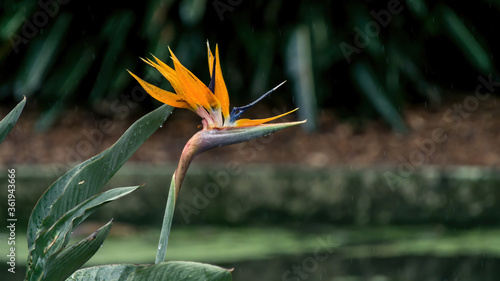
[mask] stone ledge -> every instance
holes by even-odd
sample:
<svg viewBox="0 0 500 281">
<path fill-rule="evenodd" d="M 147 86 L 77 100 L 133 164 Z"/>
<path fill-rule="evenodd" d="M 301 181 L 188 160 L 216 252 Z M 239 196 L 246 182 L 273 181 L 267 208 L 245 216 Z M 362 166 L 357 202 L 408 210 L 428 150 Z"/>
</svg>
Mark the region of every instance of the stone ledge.
<svg viewBox="0 0 500 281">
<path fill-rule="evenodd" d="M 500 173 L 494 168 L 462 167 L 441 168 L 430 166 L 416 170 L 399 184 L 389 185 L 386 179 L 387 172 L 397 175 L 397 167 L 350 168 L 346 167 L 316 168 L 289 166 L 276 166 L 265 164 L 244 166 L 216 164 L 212 165 L 192 165 L 181 191 L 176 212 L 176 222 L 184 224 L 199 223 L 221 223 L 225 224 L 314 222 L 362 225 L 371 224 L 380 225 L 434 223 L 453 225 L 497 225 L 500 220 Z M 107 205 L 97 212 L 95 218 L 106 220 L 112 217 L 123 222 L 143 224 L 157 223 L 162 217 L 169 184 L 175 166 L 171 164 L 157 165 L 131 163 L 124 166 L 109 183 L 108 187 L 127 186 L 146 183 L 145 187 L 122 199 Z M 31 210 L 41 194 L 58 176 L 50 166 L 16 166 L 17 186 L 16 192 L 17 214 L 18 220 L 27 222 Z M 6 182 L 7 168 L 1 168 L 0 182 Z M 0 190 L 0 202 L 6 202 L 6 188 Z M 4 211 L 0 216 L 6 216 Z"/>
</svg>

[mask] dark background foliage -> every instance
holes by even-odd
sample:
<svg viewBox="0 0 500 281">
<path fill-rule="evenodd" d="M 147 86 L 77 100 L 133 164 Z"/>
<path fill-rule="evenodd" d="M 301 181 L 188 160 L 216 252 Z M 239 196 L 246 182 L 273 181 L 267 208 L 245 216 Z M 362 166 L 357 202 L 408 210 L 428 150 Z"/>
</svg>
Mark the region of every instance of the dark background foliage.
<svg viewBox="0 0 500 281">
<path fill-rule="evenodd" d="M 208 82 L 205 42 L 219 44 L 223 70 L 233 106 L 246 104 L 284 80 L 289 82 L 268 102 L 273 106 L 285 104 L 289 107 L 299 106 L 301 117 L 310 119 L 308 130 L 314 130 L 316 116 L 324 109 L 333 109 L 339 117 L 351 119 L 382 118 L 395 130 L 406 131 L 401 115 L 408 104 L 423 104 L 435 107 L 455 93 L 475 90 L 478 75 L 497 77 L 495 54 L 500 42 L 497 38 L 500 1 L 477 1 L 473 2 L 412 0 L 356 1 L 290 1 L 200 0 L 129 2 L 104 3 L 100 1 L 3 1 L 0 8 L 0 101 L 13 104 L 25 95 L 29 98 L 28 108 L 42 110 L 37 127 L 41 129 L 49 127 L 65 108 L 82 106 L 104 115 L 113 114 L 116 103 L 140 103 L 139 109 L 151 110 L 157 103 L 146 96 L 124 69 L 129 69 L 149 81 L 171 90 L 167 81 L 138 58 L 153 55 L 169 62 L 168 45 L 195 75 Z"/>
</svg>

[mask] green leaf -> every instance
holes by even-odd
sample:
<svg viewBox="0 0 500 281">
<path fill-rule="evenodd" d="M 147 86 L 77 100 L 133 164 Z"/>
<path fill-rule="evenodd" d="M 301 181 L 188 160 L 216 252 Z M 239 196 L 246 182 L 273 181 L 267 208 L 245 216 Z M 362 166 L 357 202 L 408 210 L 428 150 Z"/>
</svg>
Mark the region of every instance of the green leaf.
<svg viewBox="0 0 500 281">
<path fill-rule="evenodd" d="M 406 0 L 406 4 L 411 12 L 419 18 L 422 19 L 426 16 L 428 15 L 428 8 L 426 3 L 422 0 Z"/>
<path fill-rule="evenodd" d="M 49 30 L 46 39 L 38 38 L 32 43 L 37 44 L 36 47 L 29 48 L 25 60 L 23 67 L 26 71 L 20 72 L 14 84 L 14 95 L 16 96 L 25 95 L 29 97 L 39 90 L 50 70 L 56 60 L 55 58 L 62 45 L 72 17 L 72 15 L 68 13 L 64 13 L 58 15 L 57 19 L 53 26 Z"/>
<path fill-rule="evenodd" d="M 100 206 L 120 198 L 136 190 L 139 186 L 129 187 L 115 188 L 92 197 L 82 203 L 69 211 L 65 214 L 47 230 L 40 233 L 35 240 L 33 248 L 30 252 L 29 258 L 27 278 L 29 280 L 43 280 L 44 276 L 48 271 L 57 256 L 64 248 L 68 244 L 71 231 L 77 226 Z"/>
<path fill-rule="evenodd" d="M 232 280 L 230 270 L 224 269 L 211 265 L 192 262 L 167 262 L 151 266 L 139 268 L 134 272 L 131 275 L 127 280 L 155 280 L 198 281 L 208 281 L 212 280 L 216 281 L 228 281 Z"/>
<path fill-rule="evenodd" d="M 49 109 L 45 110 L 38 119 L 35 125 L 35 129 L 38 131 L 44 131 L 51 127 L 66 107 L 69 100 L 75 93 L 82 80 L 86 76 L 94 60 L 93 57 L 95 56 L 96 48 L 91 42 L 82 42 L 79 46 L 70 50 L 67 57 L 72 58 L 77 58 L 76 61 L 72 60 L 68 60 L 64 62 L 63 69 L 69 69 L 65 71 L 56 72 L 51 75 L 44 84 L 40 94 L 37 98 L 57 101 L 56 103 L 52 103 Z"/>
<path fill-rule="evenodd" d="M 28 246 L 31 251 L 37 234 L 53 225 L 61 216 L 74 207 L 98 192 L 135 151 L 158 129 L 172 111 L 172 107 L 164 105 L 141 118 L 130 127 L 115 144 L 103 152 L 93 157 L 78 165 L 54 182 L 41 197 L 35 207 L 30 217 L 28 227 Z"/>
<path fill-rule="evenodd" d="M 219 267 L 207 264 L 191 262 L 185 262 L 175 261 L 173 262 L 168 262 L 152 265 L 137 265 L 127 264 L 99 266 L 82 269 L 75 272 L 68 280 L 90 281 L 91 280 L 122 281 L 165 280 L 186 281 L 232 281 L 231 270 L 224 269 Z"/>
<path fill-rule="evenodd" d="M 165 261 L 166 251 L 168 245 L 168 241 L 171 227 L 173 219 L 173 215 L 175 210 L 176 199 L 177 197 L 175 193 L 175 172 L 171 181 L 164 217 L 162 225 L 157 253 L 155 261 L 155 265 Z"/>
<path fill-rule="evenodd" d="M 103 98 L 109 92 L 110 84 L 116 80 L 115 72 L 114 70 L 117 66 L 116 58 L 121 56 L 121 53 L 126 45 L 127 35 L 134 21 L 134 14 L 130 11 L 121 11 L 111 14 L 107 22 L 106 22 L 102 31 L 103 37 L 108 38 L 109 42 L 108 48 L 106 50 L 98 75 L 97 83 L 95 83 L 90 93 L 89 99 L 93 103 L 97 100 Z"/>
<path fill-rule="evenodd" d="M 389 99 L 387 94 L 381 84 L 378 80 L 372 68 L 367 63 L 356 63 L 352 69 L 352 76 L 356 84 L 362 93 L 371 103 L 377 111 L 386 121 L 395 130 L 402 133 L 407 132 L 406 126 L 401 116 Z"/>
<path fill-rule="evenodd" d="M 286 55 L 287 71 L 292 78 L 293 84 L 294 95 L 301 109 L 298 114 L 300 119 L 307 119 L 308 121 L 303 127 L 307 132 L 312 132 L 318 129 L 318 110 L 316 96 L 316 91 L 314 83 L 313 64 L 314 51 L 311 45 L 311 36 L 309 27 L 306 25 L 301 25 L 294 30 L 288 44 Z M 272 62 L 268 59 L 264 59 L 265 52 L 261 52 L 260 60 L 260 64 L 267 66 L 257 68 L 254 82 L 263 80 L 260 75 L 263 73 L 262 68 L 267 70 L 271 68 Z M 254 88 L 264 88 L 258 84 L 263 82 L 254 83 Z M 269 65 L 263 61 L 269 61 Z"/>
<path fill-rule="evenodd" d="M 89 260 L 98 250 L 109 233 L 113 220 L 111 221 L 83 240 L 68 247 L 58 254 L 48 271 L 45 277 L 48 280 L 64 280 Z"/>
<path fill-rule="evenodd" d="M 26 97 L 24 97 L 22 101 L 18 103 L 18 105 L 8 114 L 0 121 L 0 143 L 2 143 L 5 138 L 11 130 L 17 121 L 25 105 L 26 101 Z"/>
<path fill-rule="evenodd" d="M 18 36 L 22 34 L 20 29 L 26 20 L 26 15 L 30 15 L 36 6 L 36 2 L 32 1 L 23 1 L 25 2 L 16 1 L 15 3 L 11 2 L 2 6 L 2 17 L 0 20 L 0 39 L 7 41 L 8 39 L 13 37 L 16 35 Z"/>
<path fill-rule="evenodd" d="M 447 31 L 450 36 L 461 50 L 472 65 L 483 74 L 490 74 L 493 70 L 492 61 L 485 50 L 452 9 L 445 5 L 442 5 L 440 11 L 442 16 L 442 20 Z"/>
</svg>

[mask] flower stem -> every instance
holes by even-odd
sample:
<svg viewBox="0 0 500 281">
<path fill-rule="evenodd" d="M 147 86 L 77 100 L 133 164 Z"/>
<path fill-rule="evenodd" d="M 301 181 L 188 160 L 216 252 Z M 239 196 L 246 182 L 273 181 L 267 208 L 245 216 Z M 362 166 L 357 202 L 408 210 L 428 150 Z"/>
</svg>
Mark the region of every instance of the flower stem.
<svg viewBox="0 0 500 281">
<path fill-rule="evenodd" d="M 192 159 L 196 156 L 199 139 L 196 133 L 188 142 L 184 148 L 183 152 L 181 155 L 178 166 L 172 177 L 169 190 L 160 236 L 155 263 L 157 264 L 165 261 L 166 252 L 175 209 L 177 199 L 182 183 Z"/>
<path fill-rule="evenodd" d="M 176 193 L 175 182 L 176 173 L 174 173 L 171 182 L 169 190 L 165 212 L 162 226 L 160 236 L 156 257 L 155 264 L 162 263 L 165 259 L 169 236 L 172 223 L 175 206 L 177 195 Z"/>
</svg>

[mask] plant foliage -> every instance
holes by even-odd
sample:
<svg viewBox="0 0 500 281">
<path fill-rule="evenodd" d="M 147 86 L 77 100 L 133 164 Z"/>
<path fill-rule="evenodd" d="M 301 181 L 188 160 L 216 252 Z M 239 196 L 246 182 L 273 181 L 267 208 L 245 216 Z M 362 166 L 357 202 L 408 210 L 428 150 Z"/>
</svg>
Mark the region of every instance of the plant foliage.
<svg viewBox="0 0 500 281">
<path fill-rule="evenodd" d="M 69 246 L 69 239 L 74 229 L 99 207 L 122 197 L 136 190 L 139 186 L 115 188 L 99 193 L 101 189 L 113 175 L 140 146 L 150 136 L 160 127 L 172 111 L 171 107 L 164 105 L 141 118 L 132 125 L 115 144 L 103 152 L 78 165 L 54 182 L 41 197 L 35 207 L 30 218 L 28 228 L 28 247 L 29 253 L 26 280 L 64 280 L 68 278 L 75 280 L 231 280 L 230 271 L 217 267 L 199 263 L 177 262 L 162 263 L 155 265 L 107 265 L 86 269 L 77 270 L 83 265 L 100 249 L 112 226 L 112 220 L 86 238 Z"/>
</svg>

